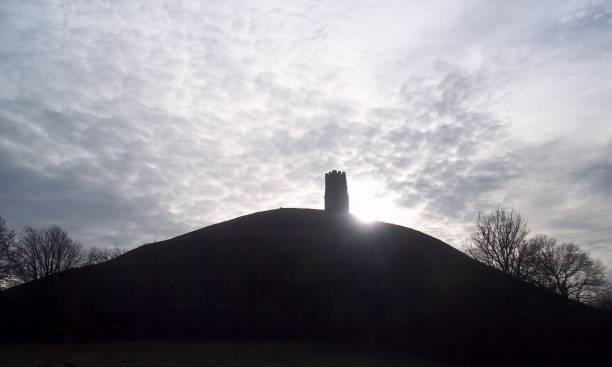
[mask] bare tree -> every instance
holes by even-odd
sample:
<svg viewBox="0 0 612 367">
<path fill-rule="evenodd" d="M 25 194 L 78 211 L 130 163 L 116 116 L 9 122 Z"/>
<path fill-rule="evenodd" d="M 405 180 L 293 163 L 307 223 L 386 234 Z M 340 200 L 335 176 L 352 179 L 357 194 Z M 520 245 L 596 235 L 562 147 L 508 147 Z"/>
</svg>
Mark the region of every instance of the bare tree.
<svg viewBox="0 0 612 367">
<path fill-rule="evenodd" d="M 608 281 L 606 285 L 607 286 L 602 287 L 600 294 L 598 298 L 593 304 L 595 306 L 602 309 L 612 312 L 612 284 Z"/>
<path fill-rule="evenodd" d="M 23 282 L 31 281 L 72 268 L 77 267 L 82 261 L 82 248 L 81 244 L 71 239 L 65 230 L 58 226 L 54 225 L 46 228 L 36 229 L 30 227 L 26 227 L 21 238 L 10 252 L 9 257 L 11 264 L 11 274 L 17 279 Z"/>
<path fill-rule="evenodd" d="M 596 304 L 606 297 L 607 285 L 604 265 L 600 262 L 592 260 L 589 255 L 573 243 L 556 244 L 556 240 L 540 235 L 536 240 L 540 242 L 540 250 L 538 258 L 538 269 L 537 278 L 540 283 L 566 299 L 572 299 L 585 303 Z"/>
<path fill-rule="evenodd" d="M 10 256 L 11 250 L 15 244 L 15 232 L 11 229 L 7 227 L 4 218 L 0 217 L 0 290 L 10 285 L 10 273 L 11 265 Z"/>
<path fill-rule="evenodd" d="M 487 215 L 478 214 L 476 230 L 471 236 L 471 242 L 465 247 L 465 252 L 476 260 L 495 268 L 510 276 L 520 280 L 527 281 L 531 280 L 535 269 L 538 250 L 538 244 L 527 240 L 528 231 L 525 220 L 518 214 L 511 210 L 500 208 Z"/>
<path fill-rule="evenodd" d="M 91 265 L 103 263 L 113 259 L 125 253 L 125 250 L 118 248 L 119 247 L 105 248 L 92 247 L 85 253 L 84 258 L 83 265 Z"/>
</svg>

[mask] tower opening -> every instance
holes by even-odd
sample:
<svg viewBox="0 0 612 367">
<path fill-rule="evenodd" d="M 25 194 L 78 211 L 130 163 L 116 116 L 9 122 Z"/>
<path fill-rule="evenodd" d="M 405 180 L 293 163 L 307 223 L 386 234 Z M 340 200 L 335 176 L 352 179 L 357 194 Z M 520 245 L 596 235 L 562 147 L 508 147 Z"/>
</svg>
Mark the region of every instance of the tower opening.
<svg viewBox="0 0 612 367">
<path fill-rule="evenodd" d="M 326 211 L 341 212 L 349 213 L 349 200 L 347 187 L 346 174 L 345 172 L 334 170 L 325 174 L 325 194 L 324 198 Z"/>
</svg>

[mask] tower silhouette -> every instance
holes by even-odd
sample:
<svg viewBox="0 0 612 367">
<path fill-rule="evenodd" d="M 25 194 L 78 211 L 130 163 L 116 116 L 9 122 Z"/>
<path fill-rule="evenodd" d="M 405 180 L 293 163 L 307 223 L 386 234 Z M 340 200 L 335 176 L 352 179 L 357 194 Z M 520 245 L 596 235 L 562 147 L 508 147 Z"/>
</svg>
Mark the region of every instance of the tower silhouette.
<svg viewBox="0 0 612 367">
<path fill-rule="evenodd" d="M 349 213 L 349 200 L 347 188 L 346 173 L 344 172 L 334 170 L 325 174 L 325 194 L 324 198 L 326 211 L 343 212 Z"/>
</svg>

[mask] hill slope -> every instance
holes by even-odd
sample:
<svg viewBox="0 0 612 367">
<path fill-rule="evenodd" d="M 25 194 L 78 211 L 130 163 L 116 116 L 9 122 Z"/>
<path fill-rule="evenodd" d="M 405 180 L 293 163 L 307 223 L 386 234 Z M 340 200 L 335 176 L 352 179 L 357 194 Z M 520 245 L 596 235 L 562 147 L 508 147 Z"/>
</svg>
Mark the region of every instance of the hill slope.
<svg viewBox="0 0 612 367">
<path fill-rule="evenodd" d="M 518 316 L 508 301 L 504 277 L 499 273 L 474 261 L 452 247 L 430 236 L 408 228 L 379 222 L 364 224 L 347 215 L 307 209 L 279 209 L 244 216 L 197 230 L 174 238 L 140 247 L 106 263 L 65 272 L 3 292 L 0 313 L 14 315 L 4 326 L 11 337 L 67 339 L 108 338 L 152 338 L 176 336 L 350 336 L 372 341 L 390 340 L 417 345 L 432 343 L 460 349 L 474 342 L 492 346 L 529 328 L 531 337 L 544 338 L 554 333 L 555 324 L 601 336 L 607 326 L 602 326 L 600 314 L 580 305 L 570 305 L 563 315 L 555 310 L 555 299 L 545 292 L 534 290 Z"/>
</svg>

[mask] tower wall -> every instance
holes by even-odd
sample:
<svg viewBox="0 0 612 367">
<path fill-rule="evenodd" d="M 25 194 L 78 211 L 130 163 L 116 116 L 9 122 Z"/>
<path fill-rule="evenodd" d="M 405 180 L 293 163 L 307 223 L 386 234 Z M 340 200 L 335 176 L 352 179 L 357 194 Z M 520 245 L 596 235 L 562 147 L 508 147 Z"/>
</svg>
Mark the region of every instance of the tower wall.
<svg viewBox="0 0 612 367">
<path fill-rule="evenodd" d="M 325 202 L 325 211 L 344 212 L 349 213 L 349 200 L 347 186 L 346 173 L 344 172 L 334 170 L 325 174 L 325 194 L 324 198 Z"/>
</svg>

